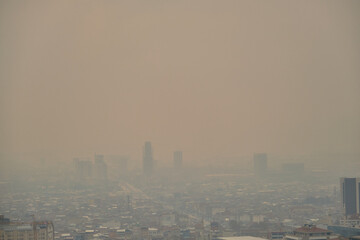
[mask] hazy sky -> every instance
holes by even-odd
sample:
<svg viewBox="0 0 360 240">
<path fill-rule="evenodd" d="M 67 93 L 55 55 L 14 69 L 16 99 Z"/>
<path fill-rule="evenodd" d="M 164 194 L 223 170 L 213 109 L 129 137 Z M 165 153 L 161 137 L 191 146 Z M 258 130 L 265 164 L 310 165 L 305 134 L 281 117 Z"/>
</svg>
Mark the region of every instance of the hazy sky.
<svg viewBox="0 0 360 240">
<path fill-rule="evenodd" d="M 144 141 L 152 141 L 155 157 L 162 161 L 172 158 L 172 151 L 179 149 L 184 151 L 184 158 L 204 160 L 218 156 L 228 157 L 263 152 L 278 154 L 311 154 L 360 153 L 360 1 L 207 1 L 109 1 L 10 1 L 0 0 L 0 153 L 61 153 L 77 156 L 91 156 L 94 152 L 108 154 L 128 154 L 134 159 L 140 159 Z"/>
</svg>

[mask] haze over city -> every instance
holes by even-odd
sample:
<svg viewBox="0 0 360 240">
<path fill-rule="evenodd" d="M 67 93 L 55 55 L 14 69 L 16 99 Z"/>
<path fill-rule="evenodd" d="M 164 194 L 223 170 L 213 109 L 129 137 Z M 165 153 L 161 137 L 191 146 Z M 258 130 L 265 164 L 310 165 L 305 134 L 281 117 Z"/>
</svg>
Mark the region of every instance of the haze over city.
<svg viewBox="0 0 360 240">
<path fill-rule="evenodd" d="M 304 1 L 299 2 L 279 1 L 272 2 L 254 1 L 81 1 L 31 1 L 2 1 L 0 18 L 1 50 L 1 152 L 8 155 L 17 154 L 56 156 L 57 161 L 75 155 L 92 155 L 96 152 L 130 155 L 134 161 L 140 162 L 143 141 L 152 141 L 159 161 L 166 162 L 174 149 L 182 149 L 189 160 L 206 164 L 207 160 L 222 157 L 250 156 L 255 152 L 266 152 L 278 155 L 304 155 L 359 154 L 360 138 L 360 58 L 359 1 Z M 2 158 L 1 164 L 7 161 Z"/>
<path fill-rule="evenodd" d="M 30 0 L 0 0 L 0 240 L 360 240 L 360 0 L 327 1 L 193 0 L 189 1 L 147 0 L 130 1 L 106 0 L 50 1 Z"/>
</svg>

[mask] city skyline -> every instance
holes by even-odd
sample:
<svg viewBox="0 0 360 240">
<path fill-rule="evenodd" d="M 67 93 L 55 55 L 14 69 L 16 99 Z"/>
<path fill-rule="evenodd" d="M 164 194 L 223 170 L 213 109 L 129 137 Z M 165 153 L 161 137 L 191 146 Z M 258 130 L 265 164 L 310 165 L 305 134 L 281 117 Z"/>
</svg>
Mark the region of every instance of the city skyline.
<svg viewBox="0 0 360 240">
<path fill-rule="evenodd" d="M 80 0 L 72 1 L 54 0 L 0 0 L 0 240 L 360 240 L 360 0 L 319 0 L 315 1 L 261 0 L 183 0 L 179 1 L 157 0 Z"/>
</svg>

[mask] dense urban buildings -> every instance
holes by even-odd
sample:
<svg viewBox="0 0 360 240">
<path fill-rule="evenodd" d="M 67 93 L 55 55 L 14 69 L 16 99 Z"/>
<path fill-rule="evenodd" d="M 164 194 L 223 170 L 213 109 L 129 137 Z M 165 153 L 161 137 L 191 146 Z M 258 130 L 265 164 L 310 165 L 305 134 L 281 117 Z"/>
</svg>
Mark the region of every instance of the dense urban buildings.
<svg viewBox="0 0 360 240">
<path fill-rule="evenodd" d="M 2 186 L 9 186 L 0 199 L 0 212 L 5 214 L 16 220 L 11 222 L 5 217 L 0 218 L 1 232 L 1 240 L 64 240 L 208 240 L 227 239 L 231 240 L 256 238 L 274 240 L 333 240 L 339 236 L 354 237 L 359 233 L 360 220 L 358 214 L 344 215 L 343 204 L 349 207 L 356 199 L 358 178 L 341 178 L 341 191 L 335 191 L 339 186 L 339 179 L 328 173 L 305 171 L 303 163 L 284 163 L 274 170 L 272 165 L 268 171 L 267 154 L 255 154 L 253 158 L 249 156 L 249 169 L 226 167 L 217 167 L 190 168 L 182 166 L 182 151 L 173 152 L 173 167 L 183 171 L 173 171 L 160 165 L 154 175 L 153 149 L 150 142 L 145 142 L 143 149 L 143 169 L 137 168 L 122 172 L 127 166 L 127 157 L 120 155 L 109 155 L 95 154 L 93 162 L 85 158 L 73 158 L 74 169 L 63 176 L 64 172 L 47 181 L 29 179 L 27 187 L 14 188 L 15 183 L 2 182 Z M 33 216 L 42 219 L 51 219 L 55 223 L 32 221 Z M 294 176 L 299 172 L 305 177 L 285 177 L 284 171 Z M 107 179 L 107 165 L 111 166 L 111 178 Z M 254 168 L 257 174 L 251 174 L 251 163 L 254 163 Z M 340 203 L 341 196 L 345 202 Z M 143 179 L 144 174 L 149 177 Z"/>
<path fill-rule="evenodd" d="M 0 215 L 0 240 L 54 240 L 54 233 L 55 235 L 53 223 L 50 221 L 34 221 L 30 223 L 14 222 L 10 221 L 9 219 L 5 219 L 3 215 Z"/>
<path fill-rule="evenodd" d="M 52 233 L 54 240 L 217 240 L 221 239 L 232 240 L 260 239 L 279 240 L 331 240 L 343 236 L 354 238 L 359 232 L 360 219 L 357 214 L 345 217 L 340 199 L 339 179 L 331 173 L 324 173 L 305 171 L 302 164 L 290 164 L 286 170 L 283 163 L 276 169 L 267 169 L 267 154 L 249 156 L 249 169 L 229 167 L 213 167 L 191 168 L 182 166 L 182 151 L 173 152 L 173 163 L 175 169 L 183 168 L 181 172 L 159 165 L 155 175 L 153 169 L 153 150 L 150 142 L 146 142 L 143 149 L 143 168 L 134 168 L 120 174 L 122 167 L 126 168 L 128 158 L 121 155 L 105 155 L 95 154 L 93 163 L 86 158 L 75 158 L 73 162 L 74 168 L 65 174 L 55 175 L 47 181 L 30 179 L 28 185 L 16 188 L 16 182 L 2 182 L 2 186 L 8 186 L 0 198 L 0 211 L 16 221 L 11 222 L 3 216 L 0 220 L 2 240 L 51 240 Z M 344 192 L 352 190 L 358 179 L 342 178 Z M 47 222 L 31 221 L 34 215 L 39 219 L 52 219 L 54 226 Z M 304 177 L 286 177 L 285 171 L 295 176 L 299 169 Z M 259 172 L 255 175 L 250 173 L 252 161 Z M 107 165 L 110 166 L 111 178 L 107 179 Z M 141 176 L 146 173 L 147 179 Z"/>
<path fill-rule="evenodd" d="M 333 189 L 334 185 L 328 182 L 328 176 L 324 176 L 320 182 L 314 181 L 319 175 L 309 175 L 308 179 L 312 179 L 312 183 L 291 182 L 279 181 L 270 176 L 260 179 L 243 171 L 236 170 L 239 174 L 229 174 L 233 169 L 187 169 L 176 174 L 171 171 L 159 171 L 144 183 L 140 169 L 131 172 L 131 178 L 110 180 L 107 189 L 95 185 L 82 188 L 75 188 L 71 185 L 59 185 L 65 181 L 31 184 L 39 187 L 33 192 L 16 192 L 15 189 L 1 197 L 0 211 L 23 222 L 29 222 L 30 214 L 35 214 L 41 219 L 52 219 L 56 230 L 55 239 L 60 240 L 88 240 L 95 239 L 104 240 L 108 239 L 117 240 L 123 239 L 134 240 L 146 239 L 153 240 L 193 239 L 198 240 L 233 239 L 242 236 L 249 236 L 273 239 L 281 239 L 277 236 L 284 236 L 311 218 L 319 224 L 338 221 L 341 216 L 336 209 L 337 204 Z M 334 182 L 338 185 L 338 179 Z"/>
</svg>

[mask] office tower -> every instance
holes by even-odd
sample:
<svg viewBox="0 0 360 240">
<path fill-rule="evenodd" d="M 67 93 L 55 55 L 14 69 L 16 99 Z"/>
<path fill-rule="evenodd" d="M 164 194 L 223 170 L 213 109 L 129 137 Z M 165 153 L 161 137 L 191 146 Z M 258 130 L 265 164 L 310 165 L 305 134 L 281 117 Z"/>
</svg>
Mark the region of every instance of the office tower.
<svg viewBox="0 0 360 240">
<path fill-rule="evenodd" d="M 340 180 L 340 184 L 342 204 L 343 209 L 345 216 L 350 216 L 355 215 L 360 213 L 360 178 L 341 178 Z"/>
<path fill-rule="evenodd" d="M 144 146 L 143 149 L 143 173 L 148 176 L 152 174 L 153 168 L 153 153 L 152 149 L 151 142 L 147 141 Z"/>
<path fill-rule="evenodd" d="M 97 180 L 103 181 L 107 180 L 107 165 L 104 160 L 104 155 L 96 154 L 95 155 L 95 159 L 94 163 L 95 171 L 95 176 Z"/>
<path fill-rule="evenodd" d="M 29 223 L 23 223 L 8 221 L 4 222 L 3 220 L 5 219 L 3 215 L 0 215 L 0 240 L 54 240 L 54 227 L 52 221 L 36 221 Z"/>
<path fill-rule="evenodd" d="M 182 167 L 182 151 L 175 151 L 174 154 L 173 162 L 174 164 L 174 168 L 177 169 L 181 169 Z"/>
<path fill-rule="evenodd" d="M 266 174 L 267 168 L 267 154 L 265 153 L 255 153 L 253 158 L 254 164 L 254 171 L 256 175 L 262 175 Z"/>
<path fill-rule="evenodd" d="M 78 158 L 74 158 L 73 160 L 75 171 L 75 175 L 77 179 L 82 180 L 87 180 L 92 178 L 92 162 L 89 160 L 82 160 Z"/>
</svg>

